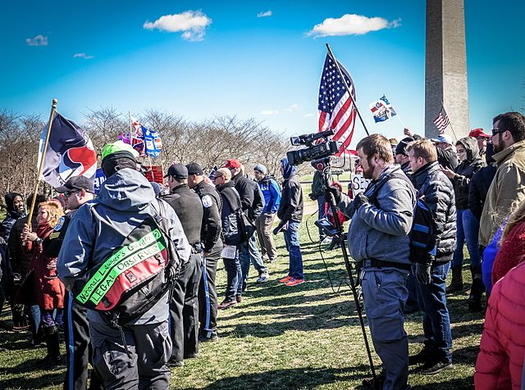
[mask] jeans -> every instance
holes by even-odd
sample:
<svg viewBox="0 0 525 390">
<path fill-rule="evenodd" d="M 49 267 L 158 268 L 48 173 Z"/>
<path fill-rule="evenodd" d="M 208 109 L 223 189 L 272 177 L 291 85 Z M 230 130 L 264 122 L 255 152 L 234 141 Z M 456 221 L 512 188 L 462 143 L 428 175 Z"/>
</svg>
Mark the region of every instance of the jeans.
<svg viewBox="0 0 525 390">
<path fill-rule="evenodd" d="M 250 237 L 250 238 L 247 242 L 241 243 L 239 251 L 239 259 L 241 267 L 242 276 L 239 282 L 239 291 L 243 290 L 242 289 L 242 283 L 247 281 L 249 273 L 250 261 L 254 266 L 257 271 L 258 271 L 259 275 L 263 273 L 267 273 L 268 269 L 264 265 L 263 261 L 256 243 L 255 234 Z"/>
<path fill-rule="evenodd" d="M 406 281 L 409 271 L 393 268 L 385 268 L 363 267 L 361 274 L 361 282 L 364 305 L 370 329 L 373 345 L 383 364 L 385 379 L 382 390 L 403 389 L 407 388 L 408 368 L 408 338 L 404 328 L 404 317 L 403 312 L 408 293 L 406 286 Z"/>
<path fill-rule="evenodd" d="M 226 302 L 234 301 L 237 295 L 242 293 L 242 273 L 239 260 L 238 254 L 235 259 L 229 259 L 223 258 L 224 263 L 227 276 L 227 287 L 225 297 Z M 241 281 L 241 286 L 239 286 L 239 281 Z"/>
<path fill-rule="evenodd" d="M 463 262 L 463 247 L 465 240 L 466 242 L 470 258 L 470 264 L 471 268 L 478 268 L 481 266 L 481 262 L 478 244 L 479 221 L 475 217 L 469 209 L 463 210 L 457 209 L 457 246 L 453 256 L 452 267 L 460 267 Z"/>
<path fill-rule="evenodd" d="M 288 275 L 296 279 L 304 279 L 303 268 L 303 263 L 299 239 L 299 222 L 289 221 L 288 226 L 286 230 L 284 230 L 284 235 L 286 247 L 289 254 L 289 273 Z"/>
<path fill-rule="evenodd" d="M 449 312 L 447 307 L 446 294 L 446 280 L 448 272 L 450 268 L 450 262 L 432 267 L 432 283 L 427 285 L 423 285 L 417 282 L 417 294 L 419 306 L 423 313 L 423 327 L 425 339 L 425 347 L 434 354 L 435 358 L 441 361 L 452 362 L 452 338 Z"/>
</svg>

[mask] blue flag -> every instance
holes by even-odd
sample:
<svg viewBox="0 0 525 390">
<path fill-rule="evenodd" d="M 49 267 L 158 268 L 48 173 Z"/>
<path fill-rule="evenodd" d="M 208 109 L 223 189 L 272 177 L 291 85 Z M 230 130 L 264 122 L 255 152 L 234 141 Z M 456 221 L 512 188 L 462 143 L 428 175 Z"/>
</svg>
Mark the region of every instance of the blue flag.
<svg viewBox="0 0 525 390">
<path fill-rule="evenodd" d="M 382 122 L 396 115 L 395 111 L 384 94 L 379 100 L 370 104 L 370 109 L 373 114 L 375 122 Z"/>
</svg>

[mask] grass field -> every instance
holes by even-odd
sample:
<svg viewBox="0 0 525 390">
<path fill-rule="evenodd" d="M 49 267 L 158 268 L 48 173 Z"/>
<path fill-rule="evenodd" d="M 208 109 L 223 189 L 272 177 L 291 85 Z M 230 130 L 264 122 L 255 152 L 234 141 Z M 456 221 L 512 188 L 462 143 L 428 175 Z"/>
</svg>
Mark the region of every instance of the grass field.
<svg viewBox="0 0 525 390">
<path fill-rule="evenodd" d="M 341 250 L 321 251 L 318 244 L 310 241 L 309 236 L 316 237 L 317 233 L 313 225 L 314 218 L 305 216 L 301 231 L 306 283 L 295 287 L 286 287 L 276 282 L 287 273 L 287 259 L 281 234 L 277 238 L 280 258 L 278 262 L 270 264 L 271 280 L 258 286 L 255 282 L 257 274 L 253 270 L 243 302 L 235 307 L 219 313 L 219 341 L 201 344 L 198 358 L 185 361 L 185 367 L 172 369 L 172 389 L 345 389 L 360 388 L 362 378 L 370 375 L 369 367 L 361 330 L 349 286 Z M 470 314 L 467 309 L 467 290 L 449 297 L 454 345 L 454 369 L 432 376 L 423 376 L 415 373 L 412 366 L 409 381 L 414 389 L 473 389 L 473 374 L 483 322 L 482 313 Z M 63 367 L 48 371 L 38 370 L 37 361 L 45 356 L 45 348 L 31 349 L 28 334 L 17 334 L 0 329 L 0 346 L 8 349 L 0 354 L 0 389 L 61 389 L 65 370 Z M 423 338 L 420 314 L 407 315 L 406 330 L 409 336 L 411 354 L 417 353 L 422 347 Z M 218 291 L 221 299 L 225 288 L 225 272 L 221 263 L 218 275 Z M 373 353 L 375 364 L 379 367 L 379 359 Z M 2 319 L 9 319 L 5 309 Z M 468 278 L 466 266 L 463 275 Z M 315 208 L 310 203 L 307 210 Z"/>
</svg>

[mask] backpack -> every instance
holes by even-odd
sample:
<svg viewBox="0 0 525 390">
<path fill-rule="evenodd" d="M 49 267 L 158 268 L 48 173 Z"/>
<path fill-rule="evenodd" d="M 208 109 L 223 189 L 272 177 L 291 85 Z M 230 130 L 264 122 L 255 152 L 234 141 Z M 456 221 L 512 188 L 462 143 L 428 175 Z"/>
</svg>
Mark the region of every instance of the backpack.
<svg viewBox="0 0 525 390">
<path fill-rule="evenodd" d="M 154 306 L 167 292 L 171 290 L 181 261 L 168 234 L 169 229 L 168 220 L 155 210 L 155 214 L 147 217 L 125 237 L 121 245 L 115 248 L 105 261 L 95 265 L 82 276 L 75 280 L 72 291 L 76 302 L 83 307 L 105 313 L 111 322 L 123 326 L 140 317 Z M 158 202 L 161 208 L 165 207 L 162 202 Z"/>
<path fill-rule="evenodd" d="M 410 261 L 416 263 L 426 263 L 433 260 L 436 254 L 437 228 L 435 220 L 431 210 L 427 203 L 422 199 L 418 198 L 413 211 L 413 222 L 408 236 L 410 241 Z M 401 178 L 407 182 L 412 184 L 405 174 L 399 175 L 394 175 L 396 169 L 379 182 L 376 186 L 373 193 L 368 199 L 375 200 L 381 187 L 391 178 L 395 176 Z"/>
</svg>

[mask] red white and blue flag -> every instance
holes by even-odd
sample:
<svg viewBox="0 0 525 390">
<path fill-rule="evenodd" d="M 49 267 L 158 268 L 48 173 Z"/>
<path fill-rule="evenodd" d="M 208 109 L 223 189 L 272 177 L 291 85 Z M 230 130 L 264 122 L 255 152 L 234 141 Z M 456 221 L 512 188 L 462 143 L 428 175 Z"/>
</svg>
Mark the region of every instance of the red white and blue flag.
<svg viewBox="0 0 525 390">
<path fill-rule="evenodd" d="M 434 119 L 434 123 L 438 129 L 438 133 L 441 135 L 444 134 L 446 128 L 450 125 L 450 121 L 448 116 L 443 106 L 442 106 L 440 112 L 439 110 L 438 116 Z"/>
<path fill-rule="evenodd" d="M 148 129 L 137 120 L 130 116 L 132 122 L 131 125 L 131 132 L 126 134 L 120 134 L 119 139 L 126 143 L 130 144 L 138 152 L 140 156 L 145 156 L 158 157 L 162 149 L 162 141 L 160 136 L 156 131 Z"/>
<path fill-rule="evenodd" d="M 385 121 L 395 115 L 397 114 L 388 100 L 384 94 L 378 101 L 374 102 L 369 105 L 371 111 L 374 117 L 375 123 Z"/>
<path fill-rule="evenodd" d="M 333 140 L 338 141 L 340 148 L 337 156 L 341 155 L 343 151 L 347 149 L 351 141 L 355 126 L 355 121 L 357 113 L 355 104 L 356 96 L 353 80 L 343 65 L 338 62 L 339 68 L 344 77 L 349 90 L 347 88 L 333 58 L 327 53 L 320 84 L 319 93 L 318 108 L 320 112 L 319 121 L 319 131 L 334 130 Z"/>
<path fill-rule="evenodd" d="M 57 113 L 55 113 L 53 118 L 47 147 L 45 155 L 43 154 L 48 130 L 47 124 L 41 134 L 38 162 L 38 167 L 43 162 L 42 178 L 55 188 L 63 185 L 70 177 L 82 175 L 90 179 L 94 178 L 97 163 L 96 154 L 91 141 L 86 138 L 83 130 L 78 125 Z"/>
</svg>

